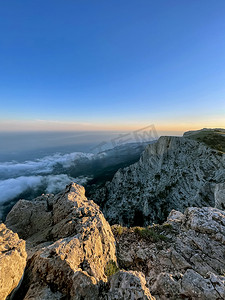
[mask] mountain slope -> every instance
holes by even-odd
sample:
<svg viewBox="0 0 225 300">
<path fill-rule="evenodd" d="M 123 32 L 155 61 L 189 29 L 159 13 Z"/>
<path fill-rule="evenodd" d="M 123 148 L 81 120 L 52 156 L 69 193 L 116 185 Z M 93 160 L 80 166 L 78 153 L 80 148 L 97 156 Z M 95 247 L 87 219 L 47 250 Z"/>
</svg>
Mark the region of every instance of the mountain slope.
<svg viewBox="0 0 225 300">
<path fill-rule="evenodd" d="M 215 149 L 222 152 L 225 152 L 225 129 L 207 129 L 206 128 L 199 130 L 195 131 L 191 131 L 185 132 L 183 136 L 197 141 L 201 142 L 210 147 L 213 149 Z"/>
<path fill-rule="evenodd" d="M 126 168 L 118 170 L 112 181 L 107 183 L 104 188 L 97 191 L 94 196 L 94 200 L 100 205 L 108 221 L 112 223 L 119 223 L 131 226 L 138 225 L 142 226 L 155 222 L 161 222 L 165 220 L 171 210 L 175 209 L 183 212 L 186 207 L 193 206 L 201 207 L 206 206 L 214 206 L 215 202 L 214 191 L 217 184 L 225 182 L 225 155 L 193 140 L 181 137 L 160 137 L 157 143 L 149 145 L 146 148 L 138 162 Z"/>
</svg>

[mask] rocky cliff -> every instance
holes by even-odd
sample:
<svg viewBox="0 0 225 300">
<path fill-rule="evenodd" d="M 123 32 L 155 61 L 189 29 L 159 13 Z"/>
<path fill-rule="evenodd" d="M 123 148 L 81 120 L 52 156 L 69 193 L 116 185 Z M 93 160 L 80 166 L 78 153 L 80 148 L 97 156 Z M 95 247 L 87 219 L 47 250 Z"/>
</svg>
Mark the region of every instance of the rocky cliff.
<svg viewBox="0 0 225 300">
<path fill-rule="evenodd" d="M 126 168 L 119 170 L 115 175 L 112 181 L 107 183 L 104 188 L 97 191 L 93 198 L 100 205 L 107 220 L 112 224 L 118 223 L 132 226 L 137 225 L 141 226 L 164 221 L 172 209 L 174 209 L 184 212 L 185 208 L 192 206 L 202 207 L 205 206 L 215 206 L 215 202 L 219 204 L 220 209 L 223 204 L 223 196 L 219 193 L 225 180 L 225 155 L 221 152 L 214 150 L 197 141 L 182 137 L 160 137 L 157 143 L 149 145 L 146 148 L 138 162 Z"/>
</svg>

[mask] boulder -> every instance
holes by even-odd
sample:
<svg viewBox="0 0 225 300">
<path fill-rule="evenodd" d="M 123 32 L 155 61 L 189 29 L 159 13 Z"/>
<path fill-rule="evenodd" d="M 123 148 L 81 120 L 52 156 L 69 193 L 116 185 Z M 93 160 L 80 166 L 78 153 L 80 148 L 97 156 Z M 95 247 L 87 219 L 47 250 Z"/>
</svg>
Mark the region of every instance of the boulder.
<svg viewBox="0 0 225 300">
<path fill-rule="evenodd" d="M 20 236 L 26 238 L 29 257 L 23 283 L 17 294 L 18 299 L 25 297 L 31 297 L 32 293 L 37 293 L 36 289 L 30 287 L 37 286 L 40 288 L 38 292 L 44 294 L 49 293 L 49 289 L 57 298 L 60 293 L 74 299 L 87 299 L 88 290 L 91 294 L 93 299 L 98 299 L 98 288 L 97 286 L 100 281 L 106 282 L 105 269 L 110 260 L 116 263 L 115 246 L 115 241 L 109 225 L 105 219 L 98 206 L 92 201 L 86 198 L 84 188 L 74 183 L 72 183 L 61 193 L 54 196 L 50 195 L 45 195 L 32 201 L 26 201 L 22 200 L 17 203 L 7 217 L 6 224 L 15 231 L 19 232 Z"/>
<path fill-rule="evenodd" d="M 120 271 L 112 276 L 109 281 L 110 288 L 105 299 L 110 300 L 118 299 L 119 300 L 129 299 L 136 300 L 142 299 L 143 300 L 154 300 L 155 298 L 151 296 L 151 295 L 148 288 L 146 287 L 146 283 L 144 275 L 140 272 L 132 271 Z"/>
<path fill-rule="evenodd" d="M 27 254 L 25 248 L 25 241 L 19 239 L 18 235 L 10 230 L 2 223 L 0 225 L 0 299 L 4 300 L 18 285 L 22 278 L 26 264 Z"/>
</svg>

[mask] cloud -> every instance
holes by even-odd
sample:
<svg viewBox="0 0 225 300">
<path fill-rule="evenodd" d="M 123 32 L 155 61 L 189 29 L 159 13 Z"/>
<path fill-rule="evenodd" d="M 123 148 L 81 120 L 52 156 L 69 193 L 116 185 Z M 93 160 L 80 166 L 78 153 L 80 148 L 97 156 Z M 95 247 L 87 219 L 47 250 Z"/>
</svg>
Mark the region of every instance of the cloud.
<svg viewBox="0 0 225 300">
<path fill-rule="evenodd" d="M 82 176 L 74 178 L 71 177 L 65 174 L 62 174 L 58 175 L 49 175 L 44 177 L 44 182 L 46 185 L 45 193 L 56 193 L 64 189 L 66 185 L 73 181 L 81 185 L 85 184 L 89 179 L 91 179 L 90 177 Z"/>
<path fill-rule="evenodd" d="M 20 176 L 20 177 L 3 180 L 0 181 L 0 205 L 17 197 L 18 197 L 29 189 L 31 189 L 34 194 L 38 189 L 42 189 L 43 193 L 51 193 L 55 194 L 63 190 L 67 184 L 72 183 L 70 182 L 75 182 L 82 185 L 86 183 L 91 177 L 82 176 L 75 178 L 71 177 L 66 174 L 60 174 L 58 175 L 36 176 Z M 1 217 L 1 210 L 0 215 Z"/>
<path fill-rule="evenodd" d="M 88 161 L 94 159 L 95 155 L 93 154 L 77 152 L 67 154 L 62 154 L 58 153 L 51 156 L 46 156 L 42 158 L 31 161 L 26 161 L 21 163 L 15 162 L 17 161 L 0 163 L 0 218 L 2 217 L 5 205 L 10 207 L 10 202 L 12 203 L 24 194 L 26 198 L 33 198 L 43 193 L 57 193 L 63 190 L 68 183 L 72 182 L 72 181 L 82 185 L 92 178 L 89 177 L 81 176 L 74 178 L 66 174 L 68 168 L 76 166 L 76 163 L 84 159 Z"/>
<path fill-rule="evenodd" d="M 46 174 L 52 173 L 57 164 L 64 168 L 68 168 L 76 164 L 76 161 L 83 159 L 90 159 L 94 158 L 94 154 L 88 153 L 76 152 L 66 154 L 55 154 L 51 156 L 45 156 L 44 158 L 31 161 L 26 161 L 22 163 L 14 162 L 8 162 L 0 163 L 0 179 L 6 179 L 14 177 L 23 176 L 41 175 Z"/>
<path fill-rule="evenodd" d="M 42 176 L 32 176 L 28 177 L 22 176 L 21 177 L 8 179 L 6 180 L 1 180 L 0 183 L 0 202 L 5 202 L 14 198 L 29 188 L 38 188 L 42 183 Z"/>
<path fill-rule="evenodd" d="M 89 179 L 84 177 L 82 178 L 73 178 L 65 174 L 61 174 L 59 175 L 35 176 L 20 176 L 20 177 L 3 180 L 0 181 L 0 220 L 4 215 L 4 202 L 10 208 L 13 203 L 11 205 L 9 201 L 20 197 L 21 194 L 27 191 L 32 195 L 39 196 L 40 190 L 44 193 L 57 193 L 63 190 L 68 183 L 73 182 L 77 182 L 79 185 L 83 179 L 83 183 L 84 181 Z M 39 189 L 39 194 L 38 192 Z"/>
</svg>

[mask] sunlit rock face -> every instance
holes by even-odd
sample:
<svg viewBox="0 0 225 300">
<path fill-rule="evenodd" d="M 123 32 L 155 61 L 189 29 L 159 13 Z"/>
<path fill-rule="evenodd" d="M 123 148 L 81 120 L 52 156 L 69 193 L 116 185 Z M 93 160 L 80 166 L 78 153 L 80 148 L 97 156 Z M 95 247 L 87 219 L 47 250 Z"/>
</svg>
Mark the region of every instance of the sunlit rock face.
<svg viewBox="0 0 225 300">
<path fill-rule="evenodd" d="M 184 214 L 177 211 L 172 211 L 166 222 L 161 225 L 154 225 L 149 229 L 150 235 L 140 235 L 133 229 L 124 228 L 120 232 L 117 225 L 113 226 L 113 231 L 115 235 L 117 243 L 117 253 L 119 266 L 127 270 L 134 270 L 144 273 L 147 287 L 152 295 L 158 300 L 192 299 L 211 300 L 225 299 L 225 259 L 224 255 L 225 243 L 225 212 L 214 208 L 196 208 L 192 207 L 185 210 Z"/>
<path fill-rule="evenodd" d="M 6 299 L 9 294 L 16 288 L 22 278 L 24 271 L 26 263 L 27 254 L 25 248 L 25 241 L 19 239 L 18 235 L 9 230 L 4 224 L 0 224 L 0 299 L 2 300 Z"/>
<path fill-rule="evenodd" d="M 44 195 L 32 201 L 28 201 L 22 200 L 17 203 L 7 217 L 6 224 L 21 236 L 26 239 L 29 257 L 23 282 L 17 294 L 16 299 L 38 299 L 38 297 L 45 297 L 39 299 L 61 299 L 62 295 L 66 295 L 72 299 L 98 299 L 98 283 L 106 281 L 105 269 L 110 260 L 116 263 L 115 246 L 115 241 L 109 225 L 95 203 L 85 197 L 85 189 L 74 183 L 67 187 L 64 192 L 56 195 Z"/>
<path fill-rule="evenodd" d="M 95 194 L 94 199 L 102 208 L 107 220 L 112 224 L 118 223 L 132 226 L 137 225 L 141 226 L 164 221 L 172 209 L 175 209 L 183 212 L 185 208 L 192 206 L 202 207 L 205 206 L 215 206 L 215 185 L 225 182 L 225 154 L 207 147 L 203 144 L 187 138 L 181 137 L 161 137 L 156 143 L 148 145 L 142 155 L 138 162 L 126 168 L 119 170 L 115 175 L 112 181 L 107 183 L 104 188 L 98 190 Z M 217 191 L 217 198 L 221 199 L 221 195 Z"/>
</svg>

